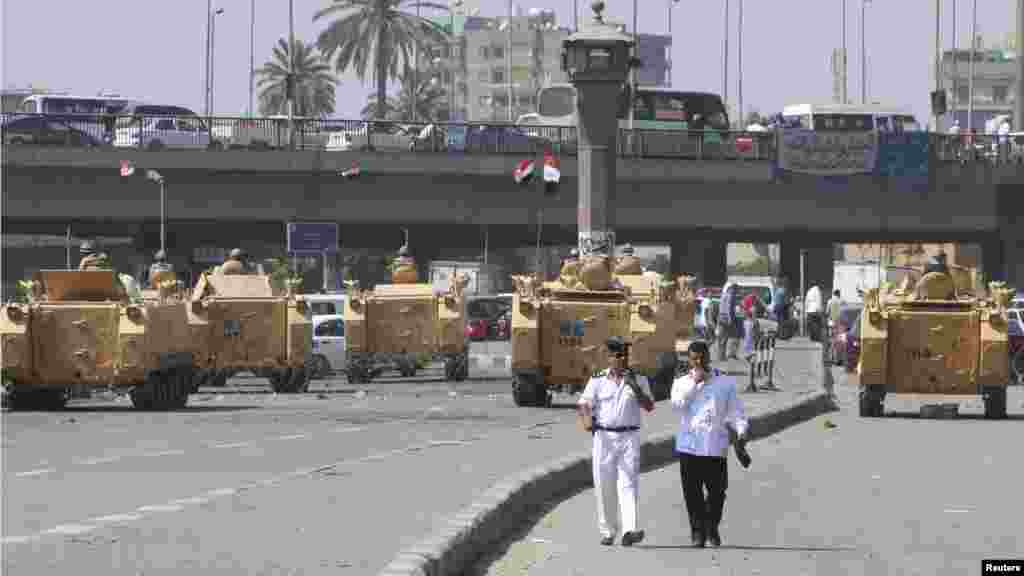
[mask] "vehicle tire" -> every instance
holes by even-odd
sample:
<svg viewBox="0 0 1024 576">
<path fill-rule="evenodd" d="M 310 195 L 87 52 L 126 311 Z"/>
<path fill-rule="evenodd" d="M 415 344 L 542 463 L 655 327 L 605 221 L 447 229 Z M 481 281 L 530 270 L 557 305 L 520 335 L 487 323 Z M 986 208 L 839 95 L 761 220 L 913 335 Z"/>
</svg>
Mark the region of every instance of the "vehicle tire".
<svg viewBox="0 0 1024 576">
<path fill-rule="evenodd" d="M 308 373 L 305 367 L 296 367 L 291 369 L 290 379 L 287 387 L 290 393 L 308 393 L 309 383 Z"/>
<path fill-rule="evenodd" d="M 859 413 L 860 417 L 882 417 L 884 414 L 884 393 L 878 389 L 881 387 L 877 385 L 867 385 L 861 384 L 858 391 L 859 409 Z"/>
<path fill-rule="evenodd" d="M 276 369 L 270 380 L 271 386 L 274 393 L 281 394 L 290 392 L 290 385 L 292 381 L 292 368 L 288 367 Z"/>
<path fill-rule="evenodd" d="M 658 354 L 654 380 L 651 384 L 653 398 L 656 402 L 668 399 L 671 393 L 671 387 L 675 377 L 678 365 L 677 353 L 673 351 L 671 352 L 662 352 Z"/>
<path fill-rule="evenodd" d="M 469 365 L 468 354 L 461 354 L 456 357 L 456 365 L 453 379 L 457 382 L 461 382 L 467 380 L 469 375 Z"/>
<path fill-rule="evenodd" d="M 314 378 L 327 378 L 331 373 L 331 367 L 329 362 L 325 356 L 317 355 L 313 357 L 312 370 L 309 375 L 311 379 Z"/>
<path fill-rule="evenodd" d="M 164 145 L 162 141 L 158 140 L 154 140 L 148 143 L 146 148 L 151 151 L 158 151 L 163 149 Z"/>
<path fill-rule="evenodd" d="M 228 369 L 212 369 L 213 371 L 208 384 L 213 387 L 225 387 L 230 373 Z"/>
<path fill-rule="evenodd" d="M 1011 362 L 1011 368 L 1010 372 L 1013 379 L 1012 381 L 1020 385 L 1024 385 L 1024 345 L 1018 349 Z"/>
<path fill-rule="evenodd" d="M 1007 416 L 1007 408 L 1006 387 L 1000 386 L 989 386 L 983 391 L 985 416 L 986 419 L 1005 419 Z"/>
<path fill-rule="evenodd" d="M 535 393 L 536 387 L 533 378 L 526 375 L 518 374 L 513 377 L 513 399 L 516 405 L 522 407 L 526 407 L 533 406 L 535 401 Z"/>
</svg>

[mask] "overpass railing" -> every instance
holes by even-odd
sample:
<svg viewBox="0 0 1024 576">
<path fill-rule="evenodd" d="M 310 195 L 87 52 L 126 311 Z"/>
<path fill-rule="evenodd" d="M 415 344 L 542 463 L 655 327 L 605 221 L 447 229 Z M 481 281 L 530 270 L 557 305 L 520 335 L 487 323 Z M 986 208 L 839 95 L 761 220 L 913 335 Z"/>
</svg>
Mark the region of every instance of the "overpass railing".
<svg viewBox="0 0 1024 576">
<path fill-rule="evenodd" d="M 292 133 L 287 117 L 227 117 L 51 114 L 47 115 L 20 114 L 3 118 L 1 130 L 4 144 L 67 146 L 156 150 L 199 149 L 214 151 L 228 149 L 251 150 L 319 150 L 329 152 L 362 151 L 407 151 L 442 154 L 508 154 L 526 156 L 548 149 L 565 156 L 577 155 L 577 128 L 570 126 L 515 125 L 501 122 L 436 123 L 411 123 L 390 121 L 296 118 Z M 777 131 L 747 132 L 743 131 L 619 129 L 615 146 L 620 157 L 647 158 L 674 158 L 694 160 L 775 160 L 778 142 Z M 960 136 L 934 133 L 929 135 L 930 156 L 938 161 L 985 162 L 1024 162 L 1024 134 Z"/>
</svg>

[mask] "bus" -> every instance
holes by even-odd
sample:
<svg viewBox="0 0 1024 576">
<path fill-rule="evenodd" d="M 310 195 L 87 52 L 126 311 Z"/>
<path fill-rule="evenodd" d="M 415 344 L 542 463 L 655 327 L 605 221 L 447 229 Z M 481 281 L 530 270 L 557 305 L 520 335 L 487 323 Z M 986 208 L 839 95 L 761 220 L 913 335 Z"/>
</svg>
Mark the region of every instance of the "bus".
<svg viewBox="0 0 1024 576">
<path fill-rule="evenodd" d="M 800 128 L 818 131 L 836 131 L 867 132 L 874 131 L 902 133 L 923 131 L 921 126 L 910 111 L 904 109 L 888 107 L 876 104 L 864 106 L 860 105 L 826 104 L 821 105 L 799 104 L 785 107 L 782 114 L 783 126 L 789 128 Z"/>
<path fill-rule="evenodd" d="M 640 145 L 650 152 L 653 147 L 659 149 L 668 146 L 674 149 L 687 144 L 687 140 L 675 135 L 665 134 L 661 131 L 703 131 L 703 144 L 721 144 L 722 134 L 730 129 L 729 117 L 721 97 L 713 93 L 674 90 L 664 88 L 640 86 L 636 89 L 633 99 L 633 130 L 652 131 L 640 134 Z M 559 127 L 576 128 L 578 120 L 575 88 L 569 83 L 551 84 L 540 89 L 537 98 L 537 112 L 521 116 L 517 122 L 527 133 L 555 138 L 563 142 L 575 143 L 575 130 L 568 130 L 555 135 L 552 131 Z M 627 106 L 620 106 L 618 111 L 619 129 L 628 129 L 630 124 Z"/>
<path fill-rule="evenodd" d="M 124 97 L 117 95 L 81 96 L 66 94 L 45 93 L 47 94 L 33 94 L 22 101 L 19 112 L 25 114 L 44 114 L 53 116 L 57 119 L 100 139 L 112 140 L 115 121 L 115 116 L 131 105 L 140 103 L 137 99 Z"/>
</svg>

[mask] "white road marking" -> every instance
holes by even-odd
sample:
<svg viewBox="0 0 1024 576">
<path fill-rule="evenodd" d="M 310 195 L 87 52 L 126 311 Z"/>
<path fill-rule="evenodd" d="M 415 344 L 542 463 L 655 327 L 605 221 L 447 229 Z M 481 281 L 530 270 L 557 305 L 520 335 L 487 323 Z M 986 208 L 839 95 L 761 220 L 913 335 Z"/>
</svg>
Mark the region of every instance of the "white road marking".
<svg viewBox="0 0 1024 576">
<path fill-rule="evenodd" d="M 210 445 L 210 448 L 218 449 L 225 448 L 235 448 L 247 446 L 251 443 L 249 442 L 236 442 L 232 443 L 223 443 Z"/>
<path fill-rule="evenodd" d="M 362 431 L 366 429 L 365 427 L 351 428 L 345 428 L 341 427 L 330 430 L 335 433 L 340 433 L 357 432 Z"/>
<path fill-rule="evenodd" d="M 27 477 L 45 475 L 56 470 L 53 468 L 45 468 L 43 469 L 38 469 L 21 472 L 15 474 L 15 477 Z"/>
<path fill-rule="evenodd" d="M 119 460 L 123 457 L 119 456 L 108 456 L 76 461 L 77 464 L 91 465 L 114 462 Z"/>
<path fill-rule="evenodd" d="M 968 509 L 951 508 L 948 508 L 943 510 L 944 513 L 968 513 L 972 511 Z"/>
<path fill-rule="evenodd" d="M 175 500 L 170 502 L 169 504 L 174 505 L 200 505 L 206 503 L 209 499 L 201 496 L 195 496 L 197 497 L 184 498 Z"/>
<path fill-rule="evenodd" d="M 114 514 L 90 519 L 90 522 L 101 524 L 129 522 L 138 520 L 142 518 L 142 514 L 134 514 L 131 513 L 127 514 Z"/>
<path fill-rule="evenodd" d="M 73 535 L 86 533 L 95 529 L 96 525 L 72 524 L 64 524 L 42 532 L 41 535 L 59 534 L 62 535 Z"/>
<path fill-rule="evenodd" d="M 282 440 L 288 440 L 305 438 L 308 436 L 305 434 L 295 434 L 293 435 L 279 436 L 275 439 Z"/>
<path fill-rule="evenodd" d="M 184 507 L 177 504 L 166 504 L 162 505 L 150 505 L 137 508 L 137 511 L 145 513 L 148 512 L 176 512 L 181 511 Z"/>
<path fill-rule="evenodd" d="M 185 450 L 175 449 L 167 450 L 155 452 L 145 453 L 141 456 L 148 457 L 156 457 L 177 455 L 181 455 L 185 454 Z"/>
<path fill-rule="evenodd" d="M 13 544 L 20 544 L 25 543 L 31 540 L 31 537 L 25 536 L 14 536 L 12 537 L 7 536 L 3 537 L 0 537 L 0 544 L 4 545 Z"/>
<path fill-rule="evenodd" d="M 238 491 L 234 488 L 223 488 L 206 492 L 206 495 L 211 498 L 213 498 L 225 496 L 229 496 L 234 494 Z"/>
</svg>

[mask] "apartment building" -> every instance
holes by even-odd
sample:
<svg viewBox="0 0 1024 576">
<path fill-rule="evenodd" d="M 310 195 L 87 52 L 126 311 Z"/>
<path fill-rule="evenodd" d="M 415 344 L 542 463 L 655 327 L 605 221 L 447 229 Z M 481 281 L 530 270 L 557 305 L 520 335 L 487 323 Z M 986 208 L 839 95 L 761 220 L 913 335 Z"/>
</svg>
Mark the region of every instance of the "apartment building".
<svg viewBox="0 0 1024 576">
<path fill-rule="evenodd" d="M 567 82 L 568 78 L 561 68 L 562 43 L 573 31 L 558 25 L 554 10 L 534 8 L 525 11 L 517 11 L 511 18 L 453 14 L 430 18 L 436 24 L 453 33 L 454 40 L 451 46 L 435 46 L 424 57 L 423 66 L 435 65 L 438 79 L 449 93 L 449 104 L 454 112 L 451 117 L 456 120 L 504 122 L 536 110 L 536 96 L 539 89 L 548 84 Z M 646 85 L 665 85 L 668 74 L 669 37 L 641 34 L 639 55 L 645 65 L 639 75 L 639 83 Z"/>
<path fill-rule="evenodd" d="M 974 94 L 972 127 L 980 131 L 984 130 L 986 121 L 1000 115 L 1012 115 L 1015 97 L 1015 85 L 1017 70 L 1016 58 L 1019 52 L 1007 44 L 1002 47 L 984 48 L 980 39 L 974 55 Z M 968 105 L 970 101 L 970 71 L 971 49 L 948 50 L 943 53 L 941 64 L 942 84 L 947 94 L 947 113 L 941 121 L 941 130 L 947 130 L 957 119 L 963 129 L 968 125 Z"/>
</svg>

